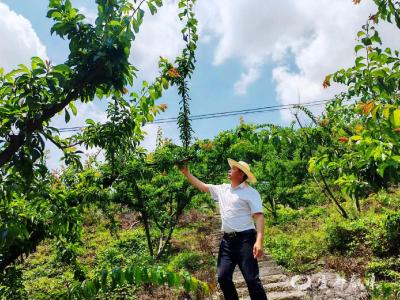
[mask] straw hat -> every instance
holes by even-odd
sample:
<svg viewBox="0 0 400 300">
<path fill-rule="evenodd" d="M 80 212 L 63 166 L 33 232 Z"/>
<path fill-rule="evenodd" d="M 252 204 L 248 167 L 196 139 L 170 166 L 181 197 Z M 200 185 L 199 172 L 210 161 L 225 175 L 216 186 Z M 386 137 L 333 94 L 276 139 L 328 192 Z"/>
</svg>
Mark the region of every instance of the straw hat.
<svg viewBox="0 0 400 300">
<path fill-rule="evenodd" d="M 230 166 L 231 167 L 235 166 L 236 167 L 243 171 L 247 176 L 248 177 L 246 181 L 248 181 L 252 183 L 256 183 L 256 178 L 252 172 L 250 171 L 250 167 L 246 162 L 242 161 L 240 161 L 238 162 L 232 159 L 228 158 L 228 162 Z"/>
</svg>

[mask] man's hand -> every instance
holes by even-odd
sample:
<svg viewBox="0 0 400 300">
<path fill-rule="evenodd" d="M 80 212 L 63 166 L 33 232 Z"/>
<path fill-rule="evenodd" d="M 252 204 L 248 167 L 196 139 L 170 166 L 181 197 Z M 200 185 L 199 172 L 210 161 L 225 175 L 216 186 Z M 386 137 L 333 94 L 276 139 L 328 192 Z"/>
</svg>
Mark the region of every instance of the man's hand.
<svg viewBox="0 0 400 300">
<path fill-rule="evenodd" d="M 188 167 L 185 165 L 177 165 L 177 166 L 182 174 L 187 175 L 189 172 Z"/>
<path fill-rule="evenodd" d="M 262 242 L 260 241 L 256 241 L 256 242 L 253 247 L 253 255 L 255 259 L 256 259 L 262 256 L 263 252 Z"/>
</svg>

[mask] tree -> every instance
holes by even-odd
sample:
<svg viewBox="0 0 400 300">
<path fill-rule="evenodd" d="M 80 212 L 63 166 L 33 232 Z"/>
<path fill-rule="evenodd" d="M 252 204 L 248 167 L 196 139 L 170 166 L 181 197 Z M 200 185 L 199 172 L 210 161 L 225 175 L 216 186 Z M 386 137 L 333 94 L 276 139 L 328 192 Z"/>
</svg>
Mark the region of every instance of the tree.
<svg viewBox="0 0 400 300">
<path fill-rule="evenodd" d="M 346 85 L 347 91 L 337 96 L 337 100 L 328 105 L 322 126 L 332 137 L 333 146 L 322 148 L 310 161 L 310 171 L 323 180 L 325 186 L 330 190 L 329 185 L 341 191 L 341 196 L 337 197 L 331 192 L 329 193 L 343 217 L 348 218 L 349 214 L 340 203 L 349 200 L 353 202 L 355 207 L 353 215 L 357 215 L 361 210 L 360 197 L 371 191 L 376 191 L 380 189 L 399 182 L 398 172 L 400 167 L 399 129 L 400 125 L 399 93 L 400 79 L 400 62 L 399 51 L 388 48 L 381 49 L 382 42 L 376 27 L 380 20 L 392 22 L 393 18 L 400 29 L 399 3 L 388 0 L 374 0 L 378 7 L 377 13 L 369 17 L 366 23 L 357 34 L 357 44 L 355 48 L 356 57 L 354 66 L 347 69 L 342 69 L 332 74 L 326 76 L 323 85 L 327 89 L 332 81 Z M 357 98 L 358 103 L 342 105 L 347 101 Z M 329 184 L 325 177 L 329 178 Z"/>
<path fill-rule="evenodd" d="M 107 159 L 113 164 L 117 153 L 133 152 L 143 136 L 141 128 L 147 121 L 152 121 L 157 113 L 166 108 L 162 105 L 155 105 L 155 100 L 161 97 L 163 90 L 174 84 L 177 77 L 172 71 L 174 66 L 165 59 L 160 59 L 160 74 L 152 84 L 144 83 L 139 93 L 129 93 L 128 88 L 132 87 L 137 70 L 128 60 L 132 43 L 144 19 L 144 4 L 153 15 L 162 4 L 162 0 L 145 0 L 132 3 L 127 0 L 97 0 L 98 14 L 94 25 L 90 24 L 68 0 L 50 0 L 48 15 L 55 23 L 50 31 L 69 41 L 70 53 L 66 62 L 59 65 L 54 65 L 37 57 L 32 58 L 31 69 L 23 65 L 7 74 L 0 70 L 0 225 L 0 271 L 24 253 L 28 255 L 45 237 L 66 238 L 72 241 L 79 238 L 80 222 L 80 206 L 83 202 L 72 201 L 68 190 L 59 184 L 56 178 L 48 172 L 44 161 L 45 141 L 50 141 L 63 151 L 66 164 L 81 167 L 79 153 L 74 146 L 79 145 L 100 147 L 105 150 Z M 96 97 L 110 99 L 108 111 L 109 119 L 104 125 L 88 119 L 83 133 L 62 140 L 57 129 L 48 125 L 55 114 L 64 111 L 66 124 L 70 118 L 70 112 L 77 113 L 74 102 L 79 100 L 86 104 Z M 183 35 L 188 44 L 183 56 L 176 60 L 188 69 L 185 75 L 192 73 L 194 66 L 194 52 L 197 39 L 196 24 L 192 10 L 194 0 L 181 0 L 178 6 L 183 10 L 178 17 L 187 19 L 186 30 L 191 36 Z M 116 176 L 113 172 L 110 178 L 105 178 L 103 183 L 111 185 Z"/>
</svg>

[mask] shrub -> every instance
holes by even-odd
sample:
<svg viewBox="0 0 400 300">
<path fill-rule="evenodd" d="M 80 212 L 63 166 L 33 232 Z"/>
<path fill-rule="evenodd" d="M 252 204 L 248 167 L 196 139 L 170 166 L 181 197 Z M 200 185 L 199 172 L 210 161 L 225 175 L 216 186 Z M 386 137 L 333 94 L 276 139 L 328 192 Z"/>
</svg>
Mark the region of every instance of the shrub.
<svg viewBox="0 0 400 300">
<path fill-rule="evenodd" d="M 360 220 L 355 221 L 339 220 L 335 220 L 334 223 L 330 222 L 327 226 L 327 240 L 328 248 L 331 253 L 339 253 L 343 255 L 350 255 L 354 253 L 364 241 L 368 231 L 364 223 Z"/>
<path fill-rule="evenodd" d="M 400 283 L 396 282 L 378 282 L 373 285 L 370 289 L 370 294 L 372 295 L 372 299 L 375 300 L 396 300 L 400 299 Z"/>
<path fill-rule="evenodd" d="M 287 232 L 278 234 L 274 234 L 274 236 L 266 239 L 266 246 L 276 262 L 291 271 L 300 272 L 308 271 L 316 268 L 318 259 L 326 253 L 326 243 L 324 243 L 325 238 L 323 232 L 316 230 L 305 233 L 300 230 L 295 232 Z"/>
<path fill-rule="evenodd" d="M 280 206 L 277 210 L 277 219 L 269 219 L 269 225 L 280 225 L 287 224 L 295 222 L 301 218 L 314 219 L 321 216 L 328 214 L 325 208 L 316 206 L 309 206 L 304 208 L 296 209 L 292 209 L 294 208 Z"/>
<path fill-rule="evenodd" d="M 400 196 L 398 191 L 395 193 L 389 193 L 385 190 L 380 190 L 376 195 L 376 199 L 378 202 L 379 203 L 385 207 L 395 210 L 400 208 Z"/>
<path fill-rule="evenodd" d="M 400 213 L 391 212 L 391 213 L 379 217 L 375 217 L 372 226 L 369 227 L 369 232 L 367 237 L 368 243 L 373 251 L 374 254 L 380 257 L 385 257 L 393 255 L 395 256 L 400 254 L 400 248 L 399 250 L 400 240 Z"/>
<path fill-rule="evenodd" d="M 18 300 L 23 299 L 27 299 L 27 293 L 24 287 L 22 277 L 22 272 L 20 268 L 13 266 L 6 268 L 4 272 L 0 273 L 0 299 Z"/>
<path fill-rule="evenodd" d="M 100 269 L 108 268 L 112 268 L 116 266 L 123 266 L 131 263 L 135 263 L 139 265 L 142 265 L 151 260 L 148 254 L 145 234 L 144 234 L 143 230 L 137 229 L 133 231 L 127 231 L 120 233 L 120 238 L 112 243 L 106 248 L 101 251 L 98 255 L 99 261 L 99 265 Z"/>
<path fill-rule="evenodd" d="M 274 219 L 274 224 L 283 224 L 293 222 L 302 216 L 302 214 L 300 210 L 294 209 L 287 207 L 279 207 L 277 211 L 277 217 L 275 221 Z"/>
<path fill-rule="evenodd" d="M 202 254 L 198 252 L 181 252 L 175 256 L 170 260 L 169 267 L 176 271 L 185 270 L 191 273 L 200 269 L 206 269 L 214 265 L 214 262 L 212 258 Z"/>
<path fill-rule="evenodd" d="M 388 215 L 384 226 L 386 235 L 388 250 L 388 254 L 391 255 L 399 255 L 400 253 L 400 213 L 393 213 Z"/>
<path fill-rule="evenodd" d="M 379 259 L 369 262 L 366 270 L 366 274 L 373 275 L 376 280 L 385 280 L 400 281 L 400 260 L 397 258 L 391 257 L 393 258 L 383 259 Z"/>
</svg>

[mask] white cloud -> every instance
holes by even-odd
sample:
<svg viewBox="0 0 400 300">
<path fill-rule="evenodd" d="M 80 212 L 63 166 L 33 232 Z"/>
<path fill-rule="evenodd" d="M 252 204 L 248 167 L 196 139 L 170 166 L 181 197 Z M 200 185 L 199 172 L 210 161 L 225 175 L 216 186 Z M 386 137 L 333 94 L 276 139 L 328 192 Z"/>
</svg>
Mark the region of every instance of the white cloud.
<svg viewBox="0 0 400 300">
<path fill-rule="evenodd" d="M 0 2 L 0 36 L 2 41 L 0 44 L 0 67 L 4 67 L 5 71 L 10 71 L 18 66 L 17 65 L 22 63 L 29 66 L 31 56 L 38 56 L 42 58 L 47 58 L 46 47 L 41 43 L 29 20 L 13 11 L 6 5 Z"/>
<path fill-rule="evenodd" d="M 234 86 L 235 94 L 242 95 L 246 94 L 247 89 L 249 85 L 250 85 L 257 80 L 260 76 L 260 70 L 258 66 L 256 67 L 248 68 L 247 73 L 242 73 L 240 80 L 236 82 Z"/>
<path fill-rule="evenodd" d="M 299 1 L 293 0 L 280 1 L 270 0 L 229 0 L 211 1 L 199 0 L 198 5 L 198 15 L 201 34 L 212 40 L 216 45 L 214 56 L 214 65 L 220 65 L 232 59 L 239 60 L 244 70 L 233 87 L 237 94 L 245 94 L 250 86 L 258 79 L 261 68 L 267 64 L 272 67 L 273 79 L 276 85 L 276 92 L 279 99 L 283 104 L 297 103 L 299 95 L 302 102 L 326 99 L 331 97 L 343 88 L 339 86 L 334 86 L 324 91 L 322 85 L 324 76 L 341 68 L 351 66 L 354 60 L 354 50 L 356 33 L 366 21 L 369 15 L 375 12 L 376 8 L 372 1 L 362 1 L 360 5 L 355 5 L 349 0 L 340 0 L 336 1 L 322 0 L 318 1 L 308 0 Z M 379 25 L 379 29 L 384 40 L 394 41 L 398 44 L 398 30 L 393 26 L 385 26 Z M 286 111 L 281 115 L 286 120 L 290 118 L 290 113 Z"/>
<path fill-rule="evenodd" d="M 97 14 L 95 10 L 87 7 L 85 6 L 81 6 L 79 7 L 78 8 L 79 12 L 84 15 L 89 23 L 94 24 L 97 17 Z"/>
<path fill-rule="evenodd" d="M 153 16 L 147 10 L 144 18 L 143 23 L 135 40 L 131 52 L 130 60 L 139 70 L 139 78 L 146 80 L 153 80 L 158 74 L 158 62 L 160 56 L 167 58 L 172 61 L 179 55 L 184 47 L 184 43 L 181 32 L 182 25 L 178 17 L 178 5 L 176 0 L 166 0 L 161 8 L 158 8 L 158 12 Z"/>
</svg>

